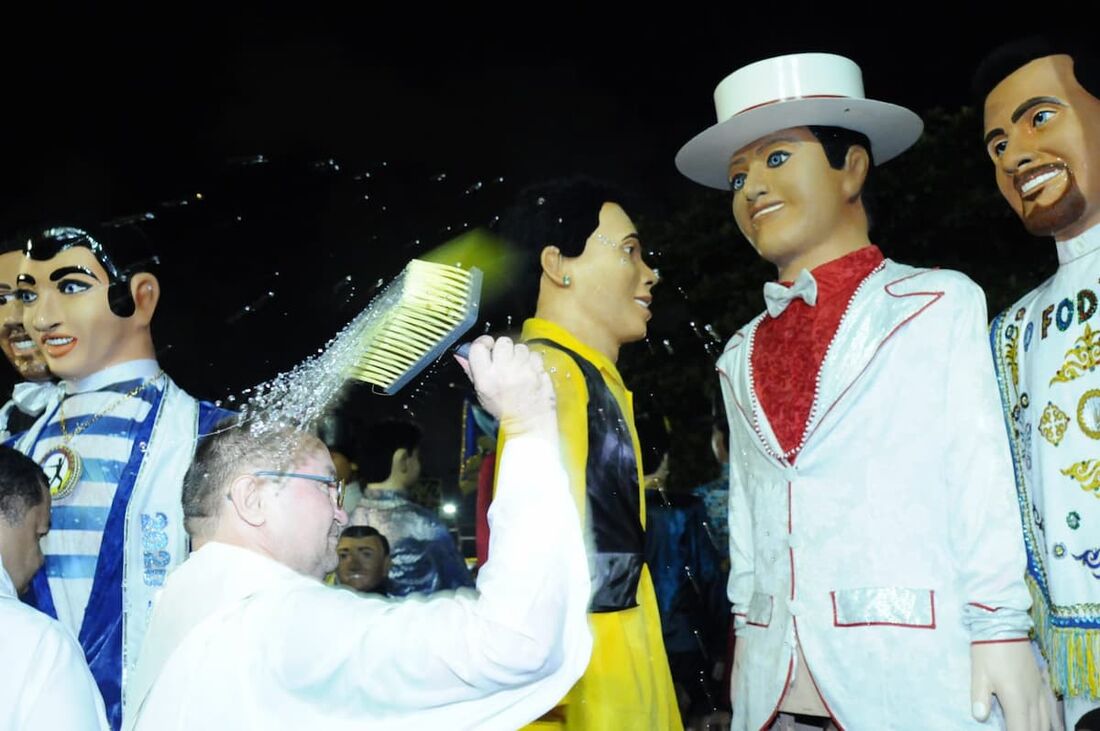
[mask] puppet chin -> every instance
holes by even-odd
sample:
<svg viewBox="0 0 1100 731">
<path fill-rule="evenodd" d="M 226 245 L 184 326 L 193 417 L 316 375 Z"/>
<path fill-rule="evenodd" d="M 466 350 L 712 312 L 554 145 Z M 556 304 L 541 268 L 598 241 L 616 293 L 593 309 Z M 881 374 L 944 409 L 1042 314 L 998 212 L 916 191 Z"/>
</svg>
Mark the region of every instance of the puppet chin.
<svg viewBox="0 0 1100 731">
<path fill-rule="evenodd" d="M 1079 187 L 1071 177 L 1065 192 L 1059 199 L 1049 206 L 1037 206 L 1023 216 L 1024 227 L 1034 236 L 1053 236 L 1077 222 L 1084 215 L 1087 206 L 1085 198 Z"/>
</svg>

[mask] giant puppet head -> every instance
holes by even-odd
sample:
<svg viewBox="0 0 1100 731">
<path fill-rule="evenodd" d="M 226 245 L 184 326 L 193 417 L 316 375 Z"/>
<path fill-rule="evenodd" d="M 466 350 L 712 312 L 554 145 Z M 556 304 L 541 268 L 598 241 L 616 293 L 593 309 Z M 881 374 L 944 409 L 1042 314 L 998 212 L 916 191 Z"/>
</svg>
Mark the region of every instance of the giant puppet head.
<svg viewBox="0 0 1100 731">
<path fill-rule="evenodd" d="M 650 317 L 651 290 L 657 283 L 657 274 L 645 263 L 639 234 L 625 207 L 630 205 L 623 192 L 590 178 L 578 177 L 529 186 L 502 219 L 498 232 L 525 253 L 526 280 L 518 288 L 529 294 L 538 316 L 560 325 L 587 344 L 615 360 L 621 345 L 644 339 Z"/>
<path fill-rule="evenodd" d="M 150 328 L 160 292 L 158 280 L 152 271 L 157 263 L 143 234 L 132 225 L 91 228 L 60 226 L 37 229 L 25 237 L 24 253 L 17 280 L 18 294 L 23 306 L 23 326 L 41 350 L 52 373 L 62 379 L 81 379 L 117 364 L 133 360 L 155 357 Z"/>
<path fill-rule="evenodd" d="M 903 107 L 864 98 L 861 70 L 853 61 L 833 54 L 808 53 L 776 57 L 751 64 L 726 77 L 714 91 L 718 122 L 691 140 L 678 153 L 675 164 L 684 175 L 706 186 L 731 191 L 733 214 L 743 234 L 763 258 L 777 266 L 783 279 L 845 254 L 854 240 L 866 243 L 868 222 L 862 196 L 872 167 L 901 153 L 918 139 L 923 126 L 919 117 Z"/>
<path fill-rule="evenodd" d="M 995 168 L 997 187 L 1031 234 L 1066 240 L 1100 223 L 1100 56 L 1071 44 L 1060 47 L 1043 39 L 1034 38 L 1003 46 L 986 58 L 976 75 L 975 87 L 984 105 L 984 143 Z"/>
<path fill-rule="evenodd" d="M 29 381 L 45 381 L 50 379 L 51 375 L 43 355 L 34 340 L 25 330 L 23 324 L 23 305 L 16 293 L 16 282 L 23 255 L 23 240 L 13 239 L 0 243 L 0 348 L 22 379 Z"/>
</svg>

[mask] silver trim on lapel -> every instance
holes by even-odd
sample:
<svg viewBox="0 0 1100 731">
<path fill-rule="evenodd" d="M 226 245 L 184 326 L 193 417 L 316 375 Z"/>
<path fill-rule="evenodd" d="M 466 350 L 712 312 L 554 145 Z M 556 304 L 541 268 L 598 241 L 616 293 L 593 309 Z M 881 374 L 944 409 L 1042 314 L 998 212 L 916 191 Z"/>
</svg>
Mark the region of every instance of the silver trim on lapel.
<svg viewBox="0 0 1100 731">
<path fill-rule="evenodd" d="M 717 364 L 717 370 L 730 386 L 731 395 L 744 422 L 757 437 L 754 443 L 764 456 L 782 467 L 786 467 L 790 464 L 780 457 L 781 450 L 773 430 L 756 398 L 751 373 L 751 364 L 752 344 L 756 331 L 765 314 L 761 313 L 732 337 Z"/>
<path fill-rule="evenodd" d="M 903 292 L 897 291 L 902 283 L 935 271 L 931 269 L 920 269 L 885 259 L 881 265 L 869 274 L 857 289 L 827 351 L 818 375 L 815 399 L 804 433 L 803 447 L 808 443 L 827 416 L 865 372 L 886 343 L 897 331 L 942 298 L 944 290 Z M 879 288 L 878 283 L 883 279 L 888 280 Z"/>
</svg>

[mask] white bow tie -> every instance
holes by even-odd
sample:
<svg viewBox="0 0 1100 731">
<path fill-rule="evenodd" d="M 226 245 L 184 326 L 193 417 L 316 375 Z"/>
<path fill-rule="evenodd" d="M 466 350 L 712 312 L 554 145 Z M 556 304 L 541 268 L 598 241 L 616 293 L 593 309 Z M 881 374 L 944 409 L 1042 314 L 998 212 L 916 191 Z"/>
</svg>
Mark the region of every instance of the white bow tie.
<svg viewBox="0 0 1100 731">
<path fill-rule="evenodd" d="M 12 395 L 12 400 L 19 409 L 26 414 L 32 416 L 40 415 L 55 399 L 59 401 L 64 394 L 63 388 L 60 384 L 52 382 L 33 382 L 28 381 L 15 384 Z"/>
<path fill-rule="evenodd" d="M 796 298 L 801 298 L 808 306 L 815 306 L 817 298 L 817 284 L 811 273 L 807 269 L 803 269 L 789 288 L 778 282 L 769 282 L 764 285 L 763 291 L 767 312 L 773 318 L 778 318 L 786 309 L 790 302 Z"/>
</svg>

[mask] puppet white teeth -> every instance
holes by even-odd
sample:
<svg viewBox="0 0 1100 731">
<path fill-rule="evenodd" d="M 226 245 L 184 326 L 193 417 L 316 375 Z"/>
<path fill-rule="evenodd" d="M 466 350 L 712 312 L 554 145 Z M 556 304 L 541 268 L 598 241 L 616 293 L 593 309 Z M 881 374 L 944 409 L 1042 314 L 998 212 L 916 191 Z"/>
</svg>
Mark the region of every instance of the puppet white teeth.
<svg viewBox="0 0 1100 731">
<path fill-rule="evenodd" d="M 34 344 L 32 340 L 28 339 L 23 339 L 19 340 L 15 340 L 11 341 L 13 349 L 19 351 L 28 351 L 34 349 Z"/>
<path fill-rule="evenodd" d="M 70 337 L 64 337 L 62 338 L 47 338 L 46 344 L 52 346 L 57 346 L 66 345 L 74 341 L 74 339 Z"/>
<path fill-rule="evenodd" d="M 1021 193 L 1025 195 L 1059 175 L 1061 170 L 1044 173 L 1028 181 L 1020 188 Z"/>
<path fill-rule="evenodd" d="M 641 299 L 635 298 L 634 301 L 647 309 L 650 307 L 650 303 L 645 301 Z"/>
<path fill-rule="evenodd" d="M 776 203 L 761 209 L 752 215 L 752 220 L 755 220 L 760 217 L 767 214 L 779 209 L 783 207 L 784 204 L 780 203 Z"/>
</svg>

